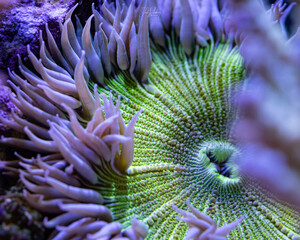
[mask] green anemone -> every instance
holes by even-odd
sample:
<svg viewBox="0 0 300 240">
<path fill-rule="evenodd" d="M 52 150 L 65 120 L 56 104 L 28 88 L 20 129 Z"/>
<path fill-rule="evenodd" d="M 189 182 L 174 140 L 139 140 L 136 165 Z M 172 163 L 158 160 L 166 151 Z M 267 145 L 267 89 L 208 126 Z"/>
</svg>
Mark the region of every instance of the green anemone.
<svg viewBox="0 0 300 240">
<path fill-rule="evenodd" d="M 234 156 L 229 162 L 232 173 L 230 177 L 218 173 L 215 166 L 209 166 L 208 151 L 213 151 L 218 162 L 224 162 L 229 155 L 238 155 L 238 150 L 232 136 L 232 125 L 238 117 L 237 107 L 233 103 L 235 93 L 241 90 L 246 83 L 243 61 L 236 48 L 232 48 L 229 43 L 210 44 L 205 48 L 197 47 L 190 58 L 186 56 L 182 47 L 172 37 L 168 42 L 168 49 L 163 51 L 157 47 L 152 48 L 153 61 L 149 77 L 149 85 L 156 91 L 150 92 L 130 78 L 126 72 L 121 72 L 114 77 L 106 80 L 109 91 L 99 87 L 98 92 L 112 93 L 115 100 L 121 95 L 121 109 L 126 123 L 130 120 L 138 109 L 143 109 L 135 126 L 134 149 L 134 158 L 131 166 L 127 171 L 127 175 L 123 177 L 109 178 L 113 183 L 110 188 L 106 186 L 98 190 L 112 202 L 107 205 L 112 211 L 114 218 L 126 226 L 130 226 L 132 217 L 136 216 L 148 224 L 149 228 L 148 239 L 183 239 L 188 230 L 188 225 L 177 219 L 178 213 L 171 208 L 172 203 L 183 209 L 187 209 L 186 198 L 198 209 L 215 219 L 221 226 L 233 221 L 241 216 L 245 217 L 244 222 L 227 237 L 231 239 L 289 239 L 297 235 L 299 215 L 292 206 L 279 202 L 250 178 L 239 176 Z"/>
<path fill-rule="evenodd" d="M 47 46 L 41 37 L 40 60 L 28 49 L 29 58 L 33 66 L 25 66 L 19 58 L 21 76 L 11 71 L 9 83 L 17 95 L 11 94 L 12 102 L 21 109 L 22 114 L 11 113 L 13 120 L 0 119 L 4 124 L 27 135 L 27 139 L 1 138 L 2 143 L 27 149 L 39 153 L 29 160 L 19 155 L 19 161 L 2 162 L 2 168 L 8 171 L 17 171 L 24 186 L 24 197 L 32 206 L 46 214 L 55 214 L 54 218 L 43 221 L 47 228 L 57 228 L 50 237 L 54 239 L 103 239 L 114 239 L 118 237 L 131 239 L 190 239 L 192 233 L 200 239 L 253 239 L 299 239 L 299 211 L 294 207 L 277 199 L 250 177 L 240 174 L 237 161 L 241 150 L 234 136 L 234 124 L 240 114 L 234 98 L 247 87 L 246 72 L 237 44 L 223 30 L 217 1 L 204 1 L 199 5 L 195 4 L 200 13 L 193 11 L 194 20 L 187 0 L 176 1 L 173 9 L 162 12 L 161 23 L 145 5 L 164 7 L 172 1 L 145 1 L 124 3 L 121 10 L 120 2 L 109 4 L 103 2 L 101 14 L 93 8 L 93 14 L 82 28 L 78 17 L 76 30 L 71 20 L 72 8 L 62 26 L 61 50 L 46 26 Z M 91 30 L 93 16 L 96 29 Z M 181 220 L 178 213 L 184 216 Z"/>
</svg>

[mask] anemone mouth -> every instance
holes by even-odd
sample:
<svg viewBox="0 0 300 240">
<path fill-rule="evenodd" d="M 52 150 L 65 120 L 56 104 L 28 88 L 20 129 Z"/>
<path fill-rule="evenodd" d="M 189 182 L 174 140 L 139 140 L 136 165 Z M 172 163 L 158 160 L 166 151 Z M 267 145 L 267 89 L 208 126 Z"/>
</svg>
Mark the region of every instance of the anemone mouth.
<svg viewBox="0 0 300 240">
<path fill-rule="evenodd" d="M 239 155 L 239 150 L 233 145 L 227 142 L 221 141 L 212 141 L 201 145 L 204 147 L 200 151 L 198 156 L 201 161 L 203 161 L 209 172 L 222 182 L 224 184 L 230 184 L 239 183 L 240 179 L 238 167 L 236 160 Z"/>
</svg>

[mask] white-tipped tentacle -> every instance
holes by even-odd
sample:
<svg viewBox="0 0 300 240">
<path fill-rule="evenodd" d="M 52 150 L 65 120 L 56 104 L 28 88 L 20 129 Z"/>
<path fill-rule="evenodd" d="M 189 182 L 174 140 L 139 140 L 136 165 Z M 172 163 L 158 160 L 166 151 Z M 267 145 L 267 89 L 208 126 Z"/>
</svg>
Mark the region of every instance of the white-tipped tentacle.
<svg viewBox="0 0 300 240">
<path fill-rule="evenodd" d="M 142 17 L 140 21 L 139 26 L 137 37 L 137 58 L 136 77 L 137 77 L 139 81 L 144 82 L 146 81 L 149 71 L 150 73 L 152 59 L 151 56 L 150 49 L 149 36 L 148 25 L 148 21 L 149 15 L 145 12 L 143 12 Z"/>
<path fill-rule="evenodd" d="M 89 90 L 86 82 L 84 78 L 84 65 L 85 53 L 83 50 L 80 60 L 76 66 L 75 71 L 75 77 L 74 75 L 76 87 L 78 91 L 79 97 L 86 115 L 89 119 L 90 118 L 94 115 L 96 109 L 95 108 L 95 102 L 94 98 Z"/>
</svg>

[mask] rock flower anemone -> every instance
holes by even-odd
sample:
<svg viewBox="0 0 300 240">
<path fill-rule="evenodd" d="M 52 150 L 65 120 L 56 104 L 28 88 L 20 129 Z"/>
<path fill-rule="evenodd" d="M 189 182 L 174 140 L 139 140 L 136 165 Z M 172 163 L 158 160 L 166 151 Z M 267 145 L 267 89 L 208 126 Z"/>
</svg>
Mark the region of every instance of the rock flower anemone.
<svg viewBox="0 0 300 240">
<path fill-rule="evenodd" d="M 27 139 L 1 138 L 2 143 L 36 152 L 31 159 L 17 154 L 19 160 L 8 162 L 2 161 L 2 169 L 19 173 L 24 186 L 24 196 L 31 205 L 52 217 L 44 220 L 45 227 L 54 228 L 51 239 L 176 239 L 226 239 L 225 235 L 231 239 L 299 239 L 299 213 L 289 204 L 279 200 L 249 177 L 240 175 L 236 160 L 241 154 L 232 130 L 239 111 L 234 104 L 234 96 L 246 87 L 245 69 L 236 44 L 243 38 L 231 32 L 228 23 L 228 8 L 222 1 L 150 0 L 109 3 L 105 1 L 98 12 L 92 7 L 93 13 L 83 27 L 77 17 L 75 27 L 71 19 L 74 8 L 70 11 L 61 27 L 61 50 L 46 27 L 47 45 L 41 36 L 39 58 L 33 54 L 28 45 L 28 56 L 33 66 L 25 66 L 19 58 L 19 74 L 9 70 L 9 83 L 16 94 L 10 94 L 13 102 L 23 114 L 12 113 L 13 120 L 0 119 L 4 124 L 26 135 Z"/>
</svg>

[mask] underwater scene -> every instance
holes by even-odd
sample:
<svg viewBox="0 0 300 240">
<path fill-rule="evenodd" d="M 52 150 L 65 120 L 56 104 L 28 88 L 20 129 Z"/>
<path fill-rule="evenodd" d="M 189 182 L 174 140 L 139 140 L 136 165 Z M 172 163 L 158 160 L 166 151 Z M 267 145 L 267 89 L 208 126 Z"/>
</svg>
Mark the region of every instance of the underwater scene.
<svg viewBox="0 0 300 240">
<path fill-rule="evenodd" d="M 0 0 L 0 240 L 221 240 L 300 240 L 300 0 L 232 0 Z"/>
</svg>

